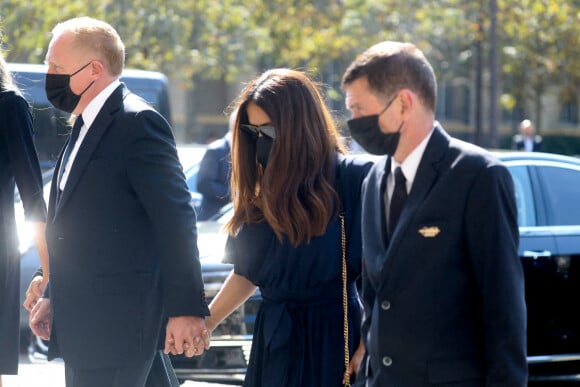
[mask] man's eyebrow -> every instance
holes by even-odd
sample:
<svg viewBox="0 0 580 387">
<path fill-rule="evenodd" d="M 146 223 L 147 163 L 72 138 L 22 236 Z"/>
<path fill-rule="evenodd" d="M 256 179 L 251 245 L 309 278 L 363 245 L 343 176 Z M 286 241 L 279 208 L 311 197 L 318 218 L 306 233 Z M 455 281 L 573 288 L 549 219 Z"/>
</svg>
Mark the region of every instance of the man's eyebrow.
<svg viewBox="0 0 580 387">
<path fill-rule="evenodd" d="M 63 67 L 54 62 L 48 60 L 44 60 L 44 64 L 48 66 L 52 66 L 57 69 L 59 69 Z"/>
<path fill-rule="evenodd" d="M 357 109 L 361 109 L 361 106 L 359 102 L 356 102 L 352 103 L 347 103 L 347 108 L 351 110 Z"/>
</svg>

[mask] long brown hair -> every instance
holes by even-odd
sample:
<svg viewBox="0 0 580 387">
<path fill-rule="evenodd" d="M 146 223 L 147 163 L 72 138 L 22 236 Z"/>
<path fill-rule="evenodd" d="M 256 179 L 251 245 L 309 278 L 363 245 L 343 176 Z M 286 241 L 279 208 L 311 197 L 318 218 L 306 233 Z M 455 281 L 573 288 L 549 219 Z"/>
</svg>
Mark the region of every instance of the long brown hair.
<svg viewBox="0 0 580 387">
<path fill-rule="evenodd" d="M 303 72 L 287 69 L 271 69 L 251 82 L 243 91 L 236 107 L 237 115 L 232 135 L 232 166 L 231 189 L 234 208 L 234 215 L 224 228 L 234 236 L 243 224 L 267 221 L 281 241 L 284 234 L 294 246 L 313 237 L 323 235 L 329 221 L 334 214 L 338 196 L 333 186 L 335 171 L 336 152 L 344 153 L 339 134 L 316 84 Z M 264 170 L 257 161 L 255 143 L 245 135 L 240 133 L 239 124 L 248 124 L 247 106 L 251 102 L 261 108 L 268 116 L 277 133 L 268 162 Z"/>
</svg>

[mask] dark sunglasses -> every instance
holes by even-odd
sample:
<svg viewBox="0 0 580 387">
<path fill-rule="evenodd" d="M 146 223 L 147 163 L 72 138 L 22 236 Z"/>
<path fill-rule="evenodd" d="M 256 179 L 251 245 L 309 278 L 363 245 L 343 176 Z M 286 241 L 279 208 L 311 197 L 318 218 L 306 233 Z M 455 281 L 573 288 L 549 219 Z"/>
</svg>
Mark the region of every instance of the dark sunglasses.
<svg viewBox="0 0 580 387">
<path fill-rule="evenodd" d="M 266 125 L 256 126 L 248 124 L 240 124 L 240 129 L 254 138 L 258 138 L 260 134 L 269 138 L 274 139 L 276 138 L 276 133 L 274 127 L 270 125 Z"/>
</svg>

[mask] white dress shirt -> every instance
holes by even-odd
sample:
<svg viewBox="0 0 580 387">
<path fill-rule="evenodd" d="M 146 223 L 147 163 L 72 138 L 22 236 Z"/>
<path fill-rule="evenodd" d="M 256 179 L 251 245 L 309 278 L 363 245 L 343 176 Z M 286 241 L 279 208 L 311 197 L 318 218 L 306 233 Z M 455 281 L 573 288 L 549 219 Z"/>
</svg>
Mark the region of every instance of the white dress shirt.
<svg viewBox="0 0 580 387">
<path fill-rule="evenodd" d="M 430 132 L 422 141 L 405 159 L 401 164 L 397 163 L 393 157 L 391 157 L 390 173 L 388 175 L 386 184 L 385 213 L 386 219 L 388 219 L 389 204 L 394 190 L 395 180 L 395 169 L 400 166 L 406 181 L 406 190 L 408 195 L 411 190 L 417 171 L 419 165 L 429 140 L 432 135 L 433 131 L 432 129 Z"/>
<path fill-rule="evenodd" d="M 120 84 L 120 80 L 115 80 L 104 89 L 90 102 L 82 113 L 83 121 L 84 123 L 80 131 L 79 136 L 71 152 L 60 179 L 59 186 L 60 191 L 64 190 L 72 165 L 80 147 L 91 125 L 107 100 L 113 92 Z M 60 168 L 63 168 L 62 164 Z"/>
</svg>

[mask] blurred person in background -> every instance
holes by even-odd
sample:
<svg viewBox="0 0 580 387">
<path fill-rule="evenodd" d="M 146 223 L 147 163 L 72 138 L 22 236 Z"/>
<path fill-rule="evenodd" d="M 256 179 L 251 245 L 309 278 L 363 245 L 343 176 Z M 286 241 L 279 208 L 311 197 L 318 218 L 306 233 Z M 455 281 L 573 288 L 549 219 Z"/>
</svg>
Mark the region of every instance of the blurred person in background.
<svg viewBox="0 0 580 387">
<path fill-rule="evenodd" d="M 538 152 L 542 150 L 543 141 L 541 136 L 535 134 L 535 128 L 533 123 L 528 119 L 526 119 L 520 122 L 519 129 L 519 134 L 514 135 L 512 143 L 512 149 L 521 151 L 534 152 L 534 151 Z"/>
<path fill-rule="evenodd" d="M 257 314 L 250 358 L 244 386 L 339 387 L 345 377 L 345 355 L 350 359 L 360 343 L 361 310 L 356 285 L 361 269 L 360 202 L 360 186 L 371 164 L 368 158 L 345 156 L 342 141 L 315 83 L 302 72 L 286 69 L 272 69 L 253 80 L 240 96 L 233 130 L 231 191 L 234 205 L 233 217 L 226 226 L 229 236 L 226 246 L 226 258 L 234 264 L 234 269 L 210 305 L 211 316 L 207 320 L 207 327 L 212 329 L 253 294 L 259 286 L 263 300 Z M 348 284 L 347 319 L 343 302 L 341 213 L 344 217 L 345 256 L 344 279 Z M 345 318 L 349 336 L 345 338 Z"/>
<path fill-rule="evenodd" d="M 197 191 L 203 195 L 200 208 L 198 215 L 198 220 L 207 220 L 220 211 L 220 209 L 231 201 L 230 192 L 231 156 L 232 126 L 236 116 L 234 111 L 230 116 L 228 127 L 228 131 L 223 137 L 213 141 L 208 145 L 201 162 L 197 180 Z"/>
<path fill-rule="evenodd" d="M 17 374 L 19 350 L 20 282 L 20 253 L 18 247 L 18 237 L 16 228 L 14 194 L 17 186 L 24 210 L 25 220 L 33 223 L 34 239 L 44 271 L 48 274 L 48 252 L 45 239 L 46 205 L 43 198 L 43 182 L 37 153 L 33 140 L 32 117 L 29 106 L 13 82 L 2 53 L 0 50 L 0 387 L 2 386 L 2 374 Z M 37 300 L 46 285 L 46 280 L 37 282 L 31 289 Z"/>
</svg>

